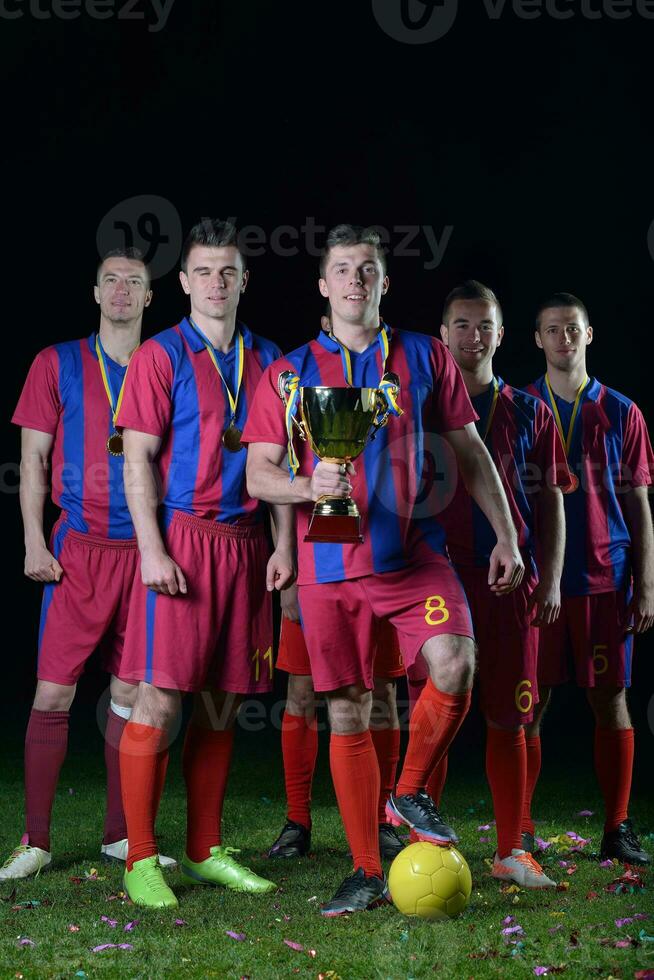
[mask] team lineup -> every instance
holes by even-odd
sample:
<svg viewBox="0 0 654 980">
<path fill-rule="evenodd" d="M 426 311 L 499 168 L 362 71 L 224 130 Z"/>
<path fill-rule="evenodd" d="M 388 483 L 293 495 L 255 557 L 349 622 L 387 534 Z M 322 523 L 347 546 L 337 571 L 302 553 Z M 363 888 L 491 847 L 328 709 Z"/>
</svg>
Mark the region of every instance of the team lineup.
<svg viewBox="0 0 654 980">
<path fill-rule="evenodd" d="M 326 917 L 371 909 L 392 899 L 382 861 L 398 857 L 406 846 L 398 827 L 414 840 L 452 849 L 459 839 L 439 810 L 450 748 L 470 707 L 475 672 L 486 730 L 486 769 L 498 835 L 491 875 L 531 890 L 556 887 L 537 861 L 532 802 L 541 767 L 541 724 L 554 690 L 572 677 L 585 692 L 594 718 L 594 765 L 606 812 L 600 856 L 631 864 L 650 863 L 628 816 L 635 740 L 627 704 L 635 637 L 654 625 L 654 538 L 648 495 L 654 460 L 645 420 L 633 401 L 587 374 L 587 352 L 594 333 L 583 301 L 568 293 L 554 293 L 535 309 L 534 334 L 543 374 L 523 390 L 499 378 L 492 360 L 505 339 L 501 304 L 490 288 L 470 279 L 450 292 L 433 336 L 391 327 L 379 313 L 390 284 L 379 236 L 373 230 L 342 224 L 331 230 L 320 263 L 318 287 L 327 308 L 316 337 L 289 353 L 249 329 L 236 315 L 250 277 L 235 227 L 227 222 L 206 220 L 192 228 L 182 248 L 180 281 L 191 311 L 180 323 L 141 343 L 142 320 L 152 298 L 149 270 L 134 248 L 102 256 L 94 289 L 101 322 L 91 337 L 48 346 L 34 360 L 12 419 L 21 429 L 21 508 L 25 533 L 25 575 L 44 584 L 38 644 L 37 686 L 25 739 L 25 830 L 19 845 L 0 868 L 0 880 L 29 878 L 52 864 L 51 812 L 68 739 L 69 712 L 85 663 L 98 647 L 111 680 L 105 743 L 107 802 L 101 854 L 124 865 L 124 889 L 135 904 L 157 908 L 179 905 L 164 873 L 178 862 L 159 852 L 155 830 L 168 764 L 169 735 L 186 692 L 194 696 L 181 759 L 187 796 L 186 843 L 180 863 L 183 883 L 267 894 L 278 887 L 240 862 L 239 850 L 222 840 L 221 817 L 234 743 L 234 726 L 243 698 L 272 691 L 274 666 L 289 674 L 281 737 L 288 819 L 269 851 L 271 876 L 280 859 L 305 857 L 311 849 L 311 785 L 317 757 L 316 693 L 328 703 L 331 778 L 354 868 L 320 909 Z M 371 390 L 382 419 L 355 452 L 318 451 L 316 433 L 309 432 L 310 392 L 326 392 L 311 426 L 342 429 Z M 401 770 L 396 680 L 406 675 L 411 706 L 408 744 Z M 48 491 L 62 512 L 46 541 L 43 504 Z M 274 664 L 272 593 L 280 592 L 283 622 Z M 354 392 L 353 409 L 332 411 L 346 390 Z M 446 480 L 433 476 L 434 457 Z"/>
</svg>

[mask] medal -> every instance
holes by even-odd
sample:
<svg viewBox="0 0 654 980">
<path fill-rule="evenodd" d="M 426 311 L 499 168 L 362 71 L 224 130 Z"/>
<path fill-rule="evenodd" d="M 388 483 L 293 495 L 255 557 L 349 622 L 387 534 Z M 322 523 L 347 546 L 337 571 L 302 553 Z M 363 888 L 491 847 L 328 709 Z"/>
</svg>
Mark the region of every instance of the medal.
<svg viewBox="0 0 654 980">
<path fill-rule="evenodd" d="M 222 442 L 226 449 L 233 453 L 237 453 L 244 448 L 241 441 L 242 431 L 237 427 L 231 423 L 222 435 Z"/>
<path fill-rule="evenodd" d="M 106 444 L 107 451 L 113 456 L 119 457 L 123 456 L 123 438 L 121 433 L 114 431 L 109 437 Z"/>
<path fill-rule="evenodd" d="M 569 458 L 570 451 L 575 424 L 581 405 L 582 394 L 591 380 L 587 376 L 579 387 L 577 391 L 572 413 L 567 433 L 564 433 L 562 422 L 553 391 L 547 373 L 545 376 L 545 382 L 549 400 L 557 428 L 559 432 L 566 454 L 566 458 Z M 571 479 L 570 486 L 562 491 L 565 494 L 573 493 L 577 490 L 580 484 L 579 478 L 569 469 Z"/>
<path fill-rule="evenodd" d="M 208 339 L 193 320 L 189 317 L 190 324 L 202 340 L 214 366 L 224 386 L 228 397 L 230 408 L 230 421 L 221 438 L 222 444 L 229 452 L 238 453 L 243 447 L 241 442 L 242 430 L 235 425 L 239 395 L 244 371 L 244 341 L 242 331 L 237 327 L 235 346 L 236 352 L 234 371 L 234 395 L 222 372 L 213 348 Z"/>
<path fill-rule="evenodd" d="M 118 397 L 114 402 L 114 394 L 111 387 L 103 348 L 98 333 L 96 336 L 95 349 L 99 364 L 103 382 L 111 410 L 112 416 L 113 431 L 107 439 L 106 448 L 110 455 L 117 457 L 123 457 L 123 436 L 116 429 L 116 420 L 120 409 L 127 375 L 127 370 L 121 384 Z"/>
<path fill-rule="evenodd" d="M 486 443 L 491 427 L 496 408 L 499 395 L 499 384 L 496 378 L 493 376 L 492 385 L 493 383 L 493 396 L 486 423 L 483 438 L 483 442 Z"/>
</svg>

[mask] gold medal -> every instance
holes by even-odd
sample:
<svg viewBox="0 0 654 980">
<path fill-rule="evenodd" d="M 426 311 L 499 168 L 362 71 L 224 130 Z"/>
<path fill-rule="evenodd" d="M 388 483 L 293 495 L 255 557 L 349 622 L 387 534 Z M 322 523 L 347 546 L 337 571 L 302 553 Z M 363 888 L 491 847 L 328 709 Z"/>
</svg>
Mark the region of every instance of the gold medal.
<svg viewBox="0 0 654 980">
<path fill-rule="evenodd" d="M 570 494 L 574 492 L 579 488 L 580 482 L 578 477 L 570 469 L 570 483 L 568 487 L 561 490 L 565 495 Z"/>
<path fill-rule="evenodd" d="M 111 455 L 118 457 L 123 456 L 123 438 L 121 433 L 114 431 L 109 437 L 106 444 L 106 448 Z"/>
<path fill-rule="evenodd" d="M 227 427 L 222 436 L 222 442 L 227 450 L 234 453 L 238 452 L 244 448 L 241 441 L 242 431 L 232 423 Z"/>
</svg>

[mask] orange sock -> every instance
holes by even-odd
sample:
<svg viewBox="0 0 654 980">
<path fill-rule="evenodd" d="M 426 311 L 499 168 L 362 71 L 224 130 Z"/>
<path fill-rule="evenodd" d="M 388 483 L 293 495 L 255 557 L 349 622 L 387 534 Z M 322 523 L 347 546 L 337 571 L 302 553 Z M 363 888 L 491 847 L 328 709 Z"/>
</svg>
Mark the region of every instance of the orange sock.
<svg viewBox="0 0 654 980">
<path fill-rule="evenodd" d="M 165 761 L 162 775 L 162 762 L 167 756 L 167 733 L 161 729 L 128 721 L 124 729 L 119 748 L 120 774 L 121 786 L 129 843 L 127 869 L 131 870 L 134 863 L 159 852 L 155 837 L 155 822 L 165 774 Z"/>
<path fill-rule="evenodd" d="M 377 809 L 380 792 L 380 778 L 376 755 L 370 731 L 349 735 L 340 735 L 332 733 L 330 741 L 330 765 L 339 809 L 352 855 L 355 869 L 363 867 L 365 875 L 382 876 L 378 834 Z"/>
<path fill-rule="evenodd" d="M 605 823 L 604 830 L 608 832 L 617 829 L 618 825 L 628 817 L 628 808 L 631 788 L 634 753 L 634 729 L 608 729 L 596 727 L 594 746 L 595 767 L 605 805 Z"/>
<path fill-rule="evenodd" d="M 504 858 L 510 856 L 512 849 L 521 849 L 521 825 L 523 813 L 527 765 L 524 730 L 512 731 L 488 727 L 486 747 L 486 772 L 493 799 L 498 844 L 497 848 L 499 857 Z"/>
<path fill-rule="evenodd" d="M 287 818 L 309 829 L 311 828 L 311 790 L 318 749 L 318 737 L 315 717 L 308 723 L 305 714 L 300 716 L 292 715 L 286 710 L 282 719 L 282 749 L 287 805 Z"/>
<path fill-rule="evenodd" d="M 429 678 L 415 706 L 410 721 L 410 737 L 403 767 L 397 789 L 397 795 L 414 794 L 424 787 L 431 772 L 448 750 L 469 709 L 471 698 L 471 692 L 460 694 L 451 694 L 439 691 Z"/>
<path fill-rule="evenodd" d="M 540 735 L 525 737 L 527 760 L 527 773 L 525 789 L 525 796 L 521 831 L 534 834 L 535 827 L 531 812 L 532 799 L 540 773 L 541 765 L 541 742 Z"/>
<path fill-rule="evenodd" d="M 380 729 L 370 729 L 370 732 L 378 763 L 380 774 L 380 791 L 378 807 L 378 824 L 386 822 L 385 808 L 387 800 L 394 789 L 400 750 L 400 728 Z"/>
<path fill-rule="evenodd" d="M 234 742 L 234 730 L 219 731 L 203 728 L 190 723 L 187 730 L 183 752 L 183 772 L 187 793 L 187 830 L 186 853 L 191 861 L 201 862 L 210 856 L 210 848 L 221 843 L 221 823 L 222 809 Z"/>
<path fill-rule="evenodd" d="M 439 808 L 448 768 L 448 756 L 446 753 L 432 771 L 428 779 L 426 786 L 426 791 Z"/>
</svg>

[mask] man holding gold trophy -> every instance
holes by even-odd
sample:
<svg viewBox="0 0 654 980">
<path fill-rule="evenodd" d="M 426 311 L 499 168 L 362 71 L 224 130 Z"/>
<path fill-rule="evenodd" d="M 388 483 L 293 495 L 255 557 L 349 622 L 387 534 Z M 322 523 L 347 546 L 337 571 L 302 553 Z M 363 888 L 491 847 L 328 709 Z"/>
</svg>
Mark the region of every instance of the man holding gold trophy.
<svg viewBox="0 0 654 980">
<path fill-rule="evenodd" d="M 405 766 L 386 810 L 393 823 L 407 825 L 422 839 L 446 846 L 457 839 L 423 789 L 429 774 L 448 748 L 468 711 L 474 668 L 474 642 L 470 614 L 463 589 L 445 553 L 445 536 L 434 508 L 424 507 L 423 469 L 436 439 L 441 453 L 453 457 L 468 489 L 498 535 L 489 566 L 489 588 L 500 594 L 516 588 L 525 573 L 507 501 L 495 469 L 474 424 L 477 417 L 456 364 L 441 342 L 429 336 L 391 328 L 380 320 L 379 304 L 389 285 L 379 235 L 372 230 L 342 224 L 329 233 L 320 268 L 319 292 L 331 303 L 333 329 L 274 363 L 261 376 L 242 439 L 249 444 L 247 472 L 249 494 L 274 504 L 296 504 L 299 564 L 299 601 L 315 689 L 326 693 L 331 726 L 330 761 L 335 790 L 355 868 L 321 910 L 327 917 L 372 908 L 390 899 L 379 856 L 377 813 L 379 770 L 368 726 L 376 640 L 381 619 L 395 626 L 408 673 L 422 656 L 430 677 L 414 709 Z M 287 454 L 290 477 L 280 465 Z"/>
</svg>

